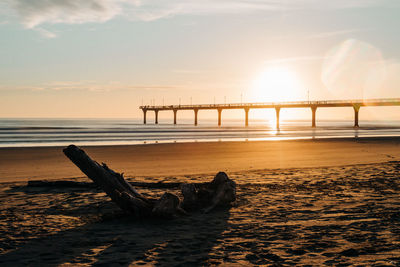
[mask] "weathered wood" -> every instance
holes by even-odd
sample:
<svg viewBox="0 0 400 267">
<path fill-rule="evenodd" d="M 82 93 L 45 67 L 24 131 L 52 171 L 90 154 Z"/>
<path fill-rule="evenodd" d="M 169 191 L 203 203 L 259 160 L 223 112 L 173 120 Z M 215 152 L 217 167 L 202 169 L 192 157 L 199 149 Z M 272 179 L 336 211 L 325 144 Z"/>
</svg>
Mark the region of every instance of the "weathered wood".
<svg viewBox="0 0 400 267">
<path fill-rule="evenodd" d="M 121 209 L 130 213 L 138 217 L 142 217 L 150 215 L 152 209 L 155 202 L 144 197 L 125 181 L 122 174 L 117 173 L 107 167 L 104 163 L 101 165 L 95 161 L 91 160 L 89 156 L 84 151 L 73 145 L 71 145 L 63 150 L 64 154 L 84 173 L 100 187 Z"/>
<path fill-rule="evenodd" d="M 211 204 L 205 209 L 205 213 L 210 211 L 217 207 L 224 207 L 229 206 L 232 202 L 236 201 L 236 184 L 233 180 L 229 179 L 229 178 L 225 172 L 219 172 L 209 186 L 212 191 L 212 197 Z"/>
<path fill-rule="evenodd" d="M 236 183 L 228 177 L 226 173 L 220 171 L 215 177 L 212 182 L 198 185 L 192 184 L 185 184 L 181 186 L 181 190 L 184 197 L 183 201 L 182 206 L 185 210 L 189 210 L 204 209 L 205 212 L 209 212 L 217 207 L 225 207 L 229 205 L 236 200 Z"/>
<path fill-rule="evenodd" d="M 236 184 L 223 172 L 218 173 L 211 183 L 191 184 L 183 184 L 181 188 L 184 198 L 182 202 L 176 195 L 170 193 L 166 193 L 158 200 L 150 199 L 143 196 L 124 179 L 123 175 L 112 170 L 104 163 L 100 164 L 92 160 L 84 151 L 73 145 L 71 145 L 63 150 L 64 154 L 77 166 L 98 186 L 123 210 L 137 217 L 144 217 L 153 216 L 170 218 L 178 215 L 187 214 L 186 211 L 203 209 L 208 212 L 219 206 L 229 206 L 236 198 Z"/>
<path fill-rule="evenodd" d="M 180 200 L 176 195 L 169 193 L 164 193 L 162 197 L 156 202 L 152 211 L 154 215 L 158 216 L 159 217 L 163 217 L 170 218 L 179 215 L 186 215 L 187 213 L 181 208 L 181 204 Z"/>
</svg>

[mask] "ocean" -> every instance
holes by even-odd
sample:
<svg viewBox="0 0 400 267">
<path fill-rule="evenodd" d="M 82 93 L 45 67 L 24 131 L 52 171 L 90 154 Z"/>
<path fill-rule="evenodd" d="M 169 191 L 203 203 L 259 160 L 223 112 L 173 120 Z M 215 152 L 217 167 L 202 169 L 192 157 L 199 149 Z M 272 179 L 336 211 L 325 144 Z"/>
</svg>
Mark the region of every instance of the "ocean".
<svg viewBox="0 0 400 267">
<path fill-rule="evenodd" d="M 223 126 L 217 127 L 217 120 L 201 120 L 198 126 L 193 126 L 193 119 L 180 119 L 179 124 L 163 123 L 156 125 L 152 123 L 144 125 L 141 119 L 0 119 L 0 147 L 26 147 L 49 146 L 63 146 L 71 144 L 82 145 L 112 145 L 135 144 L 145 144 L 183 142 L 228 141 L 278 140 L 297 139 L 336 138 L 378 137 L 387 136 L 400 136 L 400 121 L 361 121 L 358 129 L 353 128 L 353 121 L 317 121 L 317 128 L 312 128 L 309 121 L 281 121 L 281 126 L 279 131 L 267 121 L 259 120 L 250 120 L 250 127 L 245 127 L 243 119 L 233 120 L 224 119 Z"/>
</svg>

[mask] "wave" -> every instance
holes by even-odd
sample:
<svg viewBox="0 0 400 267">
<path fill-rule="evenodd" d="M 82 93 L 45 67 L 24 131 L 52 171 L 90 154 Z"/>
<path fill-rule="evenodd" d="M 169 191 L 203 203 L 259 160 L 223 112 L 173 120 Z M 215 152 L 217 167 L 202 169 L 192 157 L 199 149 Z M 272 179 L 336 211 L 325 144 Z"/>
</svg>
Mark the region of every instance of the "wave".
<svg viewBox="0 0 400 267">
<path fill-rule="evenodd" d="M 210 123 L 197 126 L 192 126 L 192 120 L 187 120 L 182 124 L 177 125 L 165 124 L 153 124 L 143 125 L 139 119 L 133 120 L 78 120 L 28 119 L 0 119 L 0 147 L 37 146 L 45 146 L 64 145 L 72 143 L 78 143 L 82 145 L 142 144 L 147 143 L 202 141 L 261 140 L 272 140 L 337 137 L 346 138 L 369 136 L 400 136 L 400 122 L 364 122 L 362 128 L 352 128 L 352 121 L 320 121 L 317 128 L 310 128 L 310 121 L 282 121 L 280 130 L 271 127 L 269 123 L 262 121 L 253 122 L 251 127 L 243 127 L 243 120 L 227 120 L 222 127 L 218 127 L 214 121 Z"/>
</svg>

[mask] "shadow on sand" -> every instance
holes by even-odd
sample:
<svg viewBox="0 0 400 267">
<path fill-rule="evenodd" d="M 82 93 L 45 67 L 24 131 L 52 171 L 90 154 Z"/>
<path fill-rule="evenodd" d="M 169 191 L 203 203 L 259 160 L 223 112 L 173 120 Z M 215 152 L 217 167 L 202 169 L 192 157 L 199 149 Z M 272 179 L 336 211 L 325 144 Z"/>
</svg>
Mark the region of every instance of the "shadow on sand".
<svg viewBox="0 0 400 267">
<path fill-rule="evenodd" d="M 137 221 L 125 216 L 118 216 L 89 223 L 84 226 L 62 231 L 39 238 L 29 240 L 29 236 L 25 236 L 26 242 L 15 249 L 0 256 L 0 264 L 6 266 L 26 265 L 33 266 L 56 266 L 62 264 L 75 264 L 104 265 L 117 264 L 121 266 L 150 264 L 155 265 L 199 265 L 212 264 L 213 260 L 212 253 L 213 248 L 220 242 L 222 233 L 227 229 L 230 212 L 225 210 L 206 214 L 196 213 L 186 217 L 177 218 L 172 220 L 147 220 Z M 76 214 L 81 215 L 88 207 L 80 206 L 84 210 L 75 209 Z"/>
</svg>

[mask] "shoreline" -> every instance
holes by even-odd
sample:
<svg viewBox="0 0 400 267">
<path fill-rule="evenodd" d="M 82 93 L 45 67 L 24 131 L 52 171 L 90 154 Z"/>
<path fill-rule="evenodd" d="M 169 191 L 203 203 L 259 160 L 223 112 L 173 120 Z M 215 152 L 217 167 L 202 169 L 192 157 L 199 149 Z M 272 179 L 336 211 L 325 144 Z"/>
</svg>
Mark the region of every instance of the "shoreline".
<svg viewBox="0 0 400 267">
<path fill-rule="evenodd" d="M 400 137 L 367 137 L 363 138 L 340 138 L 272 141 L 243 141 L 167 143 L 136 145 L 92 146 L 81 146 L 91 158 L 99 162 L 104 162 L 115 171 L 125 173 L 125 177 L 140 177 L 209 174 L 214 174 L 219 171 L 232 172 L 253 170 L 300 168 L 342 166 L 347 165 L 377 163 L 400 160 Z M 67 159 L 62 152 L 63 145 L 52 147 L 34 147 L 0 148 L 0 182 L 6 182 L 51 179 L 63 179 L 84 177 L 80 170 Z"/>
<path fill-rule="evenodd" d="M 308 137 L 294 137 L 293 139 L 289 139 L 257 140 L 222 140 L 211 141 L 206 139 L 201 140 L 189 141 L 159 141 L 149 142 L 145 141 L 141 143 L 135 144 L 113 144 L 91 145 L 84 145 L 74 144 L 82 148 L 89 147 L 94 147 L 103 148 L 110 147 L 149 146 L 170 145 L 174 144 L 201 143 L 228 143 L 267 142 L 302 141 L 337 141 L 344 140 L 367 141 L 374 141 L 400 140 L 400 136 L 371 136 L 353 137 L 349 136 L 333 137 L 328 136 L 326 137 L 314 137 L 316 138 Z M 4 149 L 24 149 L 47 148 L 64 148 L 69 145 L 51 145 L 47 146 L 29 146 L 7 147 L 0 147 L 0 152 Z"/>
<path fill-rule="evenodd" d="M 195 139 L 160 140 L 138 141 L 89 141 L 81 142 L 79 141 L 72 144 L 82 147 L 99 147 L 122 146 L 132 146 L 151 145 L 168 144 L 191 143 L 209 143 L 242 142 L 270 142 L 285 141 L 308 140 L 331 140 L 354 139 L 393 139 L 400 138 L 400 135 L 383 134 L 367 135 L 359 134 L 362 136 L 349 136 L 345 135 L 327 136 L 322 135 L 320 136 L 285 136 L 255 137 L 239 137 L 225 138 Z M 56 142 L 52 143 L 33 143 L 22 143 L 18 145 L 17 143 L 7 144 L 1 144 L 0 149 L 37 148 L 46 148 L 65 147 L 72 143 L 60 144 Z"/>
</svg>

